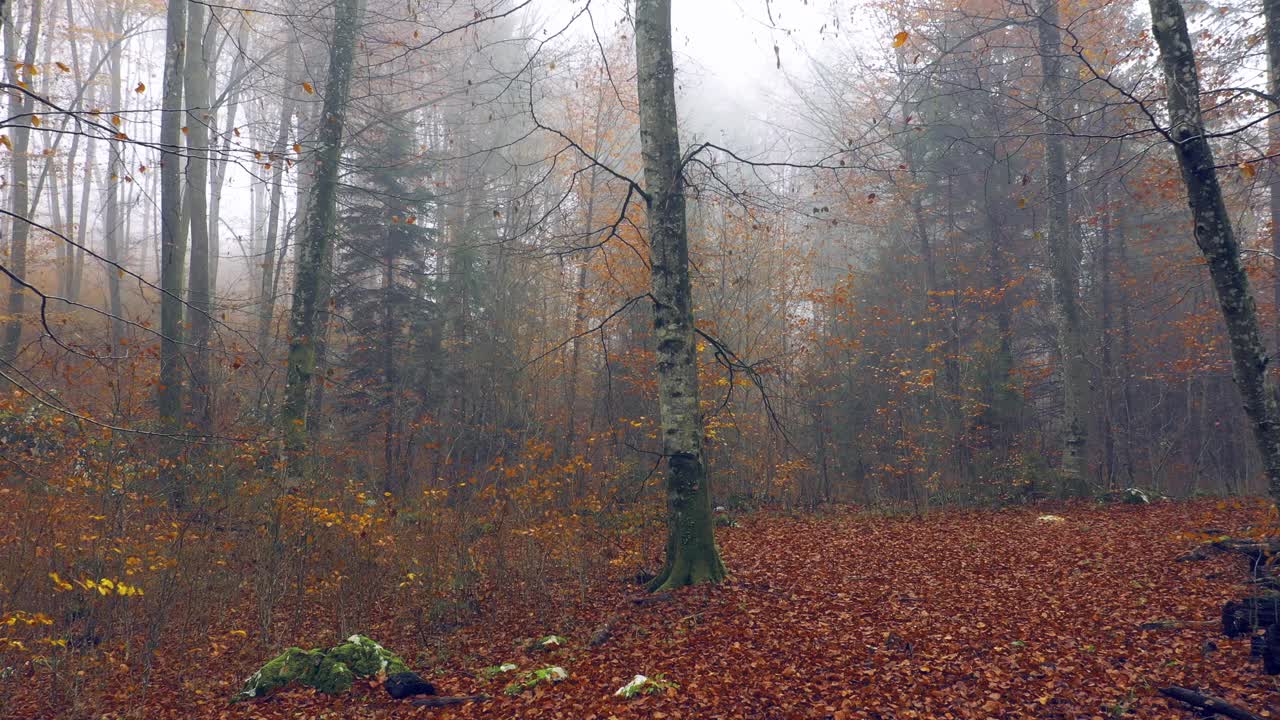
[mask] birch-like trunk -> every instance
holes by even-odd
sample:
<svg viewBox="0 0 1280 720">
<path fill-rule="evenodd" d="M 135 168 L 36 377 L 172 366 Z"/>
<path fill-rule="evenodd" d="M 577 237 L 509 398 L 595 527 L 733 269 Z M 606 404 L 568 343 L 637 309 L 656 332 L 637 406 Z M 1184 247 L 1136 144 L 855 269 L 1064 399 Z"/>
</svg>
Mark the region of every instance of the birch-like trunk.
<svg viewBox="0 0 1280 720">
<path fill-rule="evenodd" d="M 315 153 L 314 183 L 307 207 L 306 232 L 301 244 L 291 311 L 285 395 L 281 417 L 287 450 L 290 454 L 291 474 L 297 470 L 296 460 L 305 448 L 307 440 L 308 402 L 315 366 L 319 303 L 328 293 L 324 291 L 325 272 L 336 222 L 336 196 L 347 101 L 351 80 L 359 0 L 337 0 L 328 73 Z"/>
<path fill-rule="evenodd" d="M 1206 260 L 1225 323 L 1233 359 L 1234 377 L 1259 450 L 1273 500 L 1280 501 L 1280 427 L 1275 397 L 1267 377 L 1268 358 L 1249 281 L 1240 260 L 1239 248 L 1218 179 L 1212 148 L 1207 140 L 1199 102 L 1200 88 L 1195 56 L 1183 9 L 1179 0 L 1150 0 L 1153 34 L 1158 44 L 1167 87 L 1170 128 L 1166 134 L 1177 156 L 1194 221 L 1194 238 Z"/>
<path fill-rule="evenodd" d="M 650 586 L 654 590 L 722 580 L 726 572 L 715 543 L 707 472 L 703 450 L 704 429 L 700 406 L 681 157 L 677 124 L 671 32 L 671 0 L 637 0 L 635 7 L 637 78 L 642 154 L 648 206 L 648 222 L 657 360 L 658 388 L 663 451 L 667 459 L 668 535 L 665 566 Z"/>
<path fill-rule="evenodd" d="M 1046 191 L 1048 207 L 1047 237 L 1062 360 L 1061 387 L 1063 422 L 1061 477 L 1064 493 L 1081 497 L 1089 492 L 1087 472 L 1088 396 L 1088 371 L 1084 355 L 1083 318 L 1079 300 L 1079 251 L 1070 222 L 1064 134 L 1066 130 L 1062 120 L 1062 40 L 1059 25 L 1059 0 L 1045 0 L 1038 23 L 1043 99 L 1048 105 L 1044 114 Z"/>
</svg>

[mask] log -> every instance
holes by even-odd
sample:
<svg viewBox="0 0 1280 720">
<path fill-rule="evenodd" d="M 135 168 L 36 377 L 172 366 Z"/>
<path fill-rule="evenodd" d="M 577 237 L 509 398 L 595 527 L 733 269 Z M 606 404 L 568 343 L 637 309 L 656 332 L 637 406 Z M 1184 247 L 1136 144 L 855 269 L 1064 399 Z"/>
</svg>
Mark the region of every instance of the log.
<svg viewBox="0 0 1280 720">
<path fill-rule="evenodd" d="M 1280 594 L 1249 597 L 1236 601 L 1228 601 L 1224 606 L 1222 612 L 1222 630 L 1224 635 L 1231 638 L 1241 637 L 1259 628 L 1264 628 L 1280 623 Z"/>
<path fill-rule="evenodd" d="M 472 696 L 445 696 L 425 698 L 413 701 L 412 705 L 419 707 L 442 707 L 484 701 L 490 699 L 488 695 L 476 695 Z"/>
<path fill-rule="evenodd" d="M 1263 720 L 1260 716 L 1218 698 L 1200 693 L 1186 688 L 1173 686 L 1159 689 L 1161 694 L 1192 706 L 1208 713 L 1220 715 L 1235 720 Z"/>
</svg>

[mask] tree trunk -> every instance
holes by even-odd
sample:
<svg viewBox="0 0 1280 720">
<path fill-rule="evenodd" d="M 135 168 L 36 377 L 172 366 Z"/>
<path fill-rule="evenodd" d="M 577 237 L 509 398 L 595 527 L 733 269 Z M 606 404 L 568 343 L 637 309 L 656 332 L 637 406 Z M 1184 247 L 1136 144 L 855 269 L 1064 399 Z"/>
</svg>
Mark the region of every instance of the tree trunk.
<svg viewBox="0 0 1280 720">
<path fill-rule="evenodd" d="M 1224 319 L 1232 352 L 1235 379 L 1263 462 L 1272 499 L 1280 502 L 1280 434 L 1275 397 L 1267 377 L 1267 356 L 1249 280 L 1240 262 L 1239 248 L 1218 180 L 1212 148 L 1207 140 L 1199 103 L 1200 87 L 1194 52 L 1180 0 L 1150 0 L 1153 32 L 1158 44 L 1167 87 L 1170 127 L 1166 135 L 1177 155 L 1193 216 L 1195 240 L 1207 262 Z"/>
<path fill-rule="evenodd" d="M 288 134 L 292 120 L 294 105 L 293 95 L 290 89 L 282 102 L 277 134 L 271 156 L 274 160 L 265 243 L 260 260 L 257 348 L 264 356 L 268 354 L 271 324 L 274 312 L 275 259 L 279 230 L 283 190 L 284 155 L 287 150 Z M 294 55 L 291 47 L 288 58 L 286 77 L 292 78 L 293 59 Z"/>
<path fill-rule="evenodd" d="M 185 178 L 186 182 L 185 193 L 190 214 L 190 256 L 188 286 L 191 384 L 189 402 L 189 418 L 201 432 L 208 432 L 212 422 L 212 403 L 209 342 L 211 333 L 212 293 L 210 282 L 210 257 L 207 194 L 208 183 L 209 127 L 211 120 L 209 109 L 209 77 L 205 43 L 207 11 L 204 4 L 193 1 L 190 5 L 186 38 L 187 54 L 185 73 L 188 154 Z"/>
<path fill-rule="evenodd" d="M 12 214 L 8 268 L 19 280 L 27 281 L 27 248 L 30 226 L 29 158 L 31 119 L 27 117 L 12 124 L 12 181 L 11 208 Z M 7 305 L 8 318 L 0 347 L 0 360 L 11 364 L 18 356 L 23 326 L 26 290 L 17 281 L 11 281 Z M 42 13 L 43 0 L 34 0 L 30 7 L 29 24 L 23 60 L 27 83 L 34 77 L 30 68 L 34 66 Z M 16 92 L 11 95 L 11 117 L 30 115 L 35 110 L 32 96 Z M 11 17 L 4 17 L 4 41 L 11 57 L 17 54 L 16 34 Z M 21 81 L 23 71 L 10 65 L 10 82 L 16 85 Z"/>
<path fill-rule="evenodd" d="M 109 144 L 108 166 L 106 187 L 105 228 L 104 239 L 106 256 L 109 261 L 119 263 L 121 259 L 120 244 L 121 215 L 119 206 L 120 184 L 126 172 L 121 152 L 120 141 L 112 140 Z M 105 271 L 107 280 L 110 330 L 112 353 L 119 347 L 124 331 L 120 276 L 115 268 L 107 267 Z M 114 112 L 122 109 L 122 76 L 123 70 L 122 43 L 116 42 L 111 45 L 108 52 L 110 67 L 110 107 Z M 123 21 L 124 9 L 113 12 L 113 30 L 118 37 L 123 34 Z"/>
<path fill-rule="evenodd" d="M 185 234 L 182 227 L 181 129 L 184 115 L 182 111 L 184 73 L 186 50 L 187 0 L 169 0 L 166 18 L 166 58 L 163 81 L 163 109 L 159 139 L 162 149 L 160 180 L 161 210 L 161 337 L 158 406 L 161 425 L 164 432 L 177 433 L 183 429 L 182 409 L 183 275 L 186 252 Z M 180 500 L 180 493 L 171 490 L 171 499 Z M 168 474 L 162 472 L 162 484 Z"/>
<path fill-rule="evenodd" d="M 1063 453 L 1061 467 L 1063 490 L 1067 495 L 1082 496 L 1089 492 L 1087 472 L 1088 392 L 1088 377 L 1084 354 L 1083 318 L 1079 304 L 1079 252 L 1070 223 L 1064 135 L 1066 130 L 1061 119 L 1062 99 L 1062 66 L 1058 0 L 1045 0 L 1039 22 L 1039 50 L 1043 74 L 1042 97 L 1049 105 L 1045 112 L 1045 168 L 1048 209 L 1047 238 L 1059 326 L 1060 349 L 1062 357 L 1061 377 L 1063 412 Z"/>
<path fill-rule="evenodd" d="M 209 184 L 208 236 L 209 240 L 209 284 L 212 291 L 217 292 L 220 251 L 220 213 L 223 188 L 230 156 L 230 149 L 236 121 L 249 41 L 249 22 L 242 16 L 234 45 L 236 52 L 230 73 L 228 86 L 216 105 L 220 104 L 223 99 L 227 100 L 226 122 L 220 156 L 211 159 L 212 163 Z M 216 127 L 216 113 L 210 108 L 210 125 Z M 210 77 L 216 76 L 211 72 Z"/>
<path fill-rule="evenodd" d="M 637 77 L 642 153 L 647 200 L 660 416 L 664 454 L 667 458 L 668 534 L 665 566 L 651 584 L 651 589 L 660 590 L 723 579 L 726 572 L 715 544 L 707 473 L 703 451 L 703 424 L 700 406 L 681 158 L 678 135 L 671 36 L 671 0 L 637 0 L 635 7 Z"/>
<path fill-rule="evenodd" d="M 1280 159 L 1275 156 L 1280 150 L 1280 114 L 1272 114 L 1267 121 L 1268 143 L 1267 154 L 1270 158 L 1269 187 L 1269 212 L 1273 262 L 1280 264 Z M 1267 57 L 1267 92 L 1273 98 L 1271 112 L 1276 113 L 1280 108 L 1280 66 L 1280 0 L 1263 0 Z M 1280 315 L 1280 267 L 1278 265 L 1273 290 L 1276 313 Z M 1274 348 L 1280 348 L 1280 320 L 1276 320 Z"/>
<path fill-rule="evenodd" d="M 336 220 L 336 197 L 347 100 L 351 80 L 358 8 L 358 0 L 337 0 L 335 7 L 334 32 L 316 151 L 316 167 L 296 276 L 291 313 L 285 396 L 282 411 L 282 420 L 286 446 L 290 454 L 290 473 L 296 472 L 298 459 L 306 445 L 308 400 L 316 359 L 319 301 L 328 295 L 322 286 Z"/>
</svg>

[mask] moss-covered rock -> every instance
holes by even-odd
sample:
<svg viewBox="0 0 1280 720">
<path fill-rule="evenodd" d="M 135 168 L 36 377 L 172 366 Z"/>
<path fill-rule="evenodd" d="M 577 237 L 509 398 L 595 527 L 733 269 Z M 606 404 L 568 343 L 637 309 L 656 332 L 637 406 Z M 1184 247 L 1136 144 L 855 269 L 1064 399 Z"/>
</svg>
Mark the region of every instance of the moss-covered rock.
<svg viewBox="0 0 1280 720">
<path fill-rule="evenodd" d="M 345 664 L 358 678 L 383 674 L 389 675 L 411 671 L 406 664 L 397 656 L 366 636 L 354 634 L 344 642 L 329 649 L 326 655 Z"/>
<path fill-rule="evenodd" d="M 235 696 L 234 700 L 244 700 L 263 696 L 292 682 L 302 682 L 304 678 L 310 678 L 324 659 L 324 652 L 317 650 L 308 651 L 297 647 L 291 647 L 265 664 L 247 680 L 242 691 Z"/>
<path fill-rule="evenodd" d="M 353 635 L 348 640 L 325 651 L 317 649 L 309 650 L 291 647 L 267 663 L 247 680 L 244 687 L 232 700 L 237 701 L 262 697 L 277 689 L 295 682 L 329 694 L 338 694 L 350 690 L 356 678 L 409 673 L 409 669 L 401 659 L 374 641 L 362 635 Z"/>
</svg>

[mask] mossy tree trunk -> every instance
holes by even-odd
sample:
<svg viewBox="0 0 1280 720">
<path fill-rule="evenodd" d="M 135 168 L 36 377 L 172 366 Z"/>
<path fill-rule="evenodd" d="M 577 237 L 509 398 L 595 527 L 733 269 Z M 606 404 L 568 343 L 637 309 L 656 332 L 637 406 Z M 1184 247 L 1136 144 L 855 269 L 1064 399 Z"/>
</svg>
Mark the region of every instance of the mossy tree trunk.
<svg viewBox="0 0 1280 720">
<path fill-rule="evenodd" d="M 1234 375 L 1263 463 L 1273 500 L 1280 500 L 1280 427 L 1275 396 L 1267 377 L 1268 358 L 1249 281 L 1240 260 L 1239 247 L 1218 180 L 1212 148 L 1207 140 L 1200 104 L 1200 86 L 1196 61 L 1184 11 L 1179 0 L 1150 0 L 1153 34 L 1158 44 L 1166 82 L 1170 127 L 1166 134 L 1177 156 L 1193 216 L 1195 240 L 1208 265 L 1227 330 L 1233 361 Z"/>
<path fill-rule="evenodd" d="M 281 420 L 287 449 L 290 457 L 290 475 L 298 473 L 297 461 L 307 444 L 309 394 L 316 365 L 317 333 L 321 330 L 317 321 L 321 304 L 328 295 L 323 285 L 336 221 L 336 203 L 346 106 L 351 80 L 359 0 L 338 0 L 335 6 L 334 32 L 315 156 L 314 181 L 307 204 L 306 229 L 300 246 L 290 321 L 285 396 Z"/>
<path fill-rule="evenodd" d="M 650 586 L 656 590 L 721 580 L 726 572 L 715 544 L 707 472 L 703 451 L 703 423 L 700 408 L 683 183 L 674 86 L 674 67 L 671 43 L 671 0 L 636 0 L 635 15 L 640 130 L 647 201 L 659 399 L 663 452 L 667 459 L 668 537 L 665 566 Z"/>
</svg>

